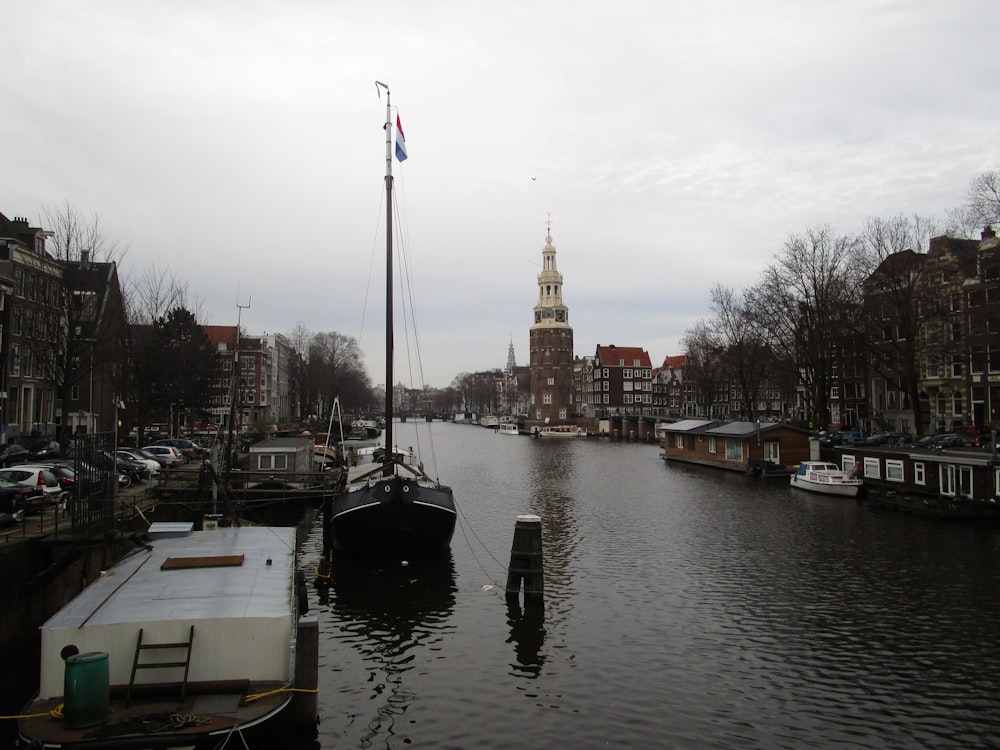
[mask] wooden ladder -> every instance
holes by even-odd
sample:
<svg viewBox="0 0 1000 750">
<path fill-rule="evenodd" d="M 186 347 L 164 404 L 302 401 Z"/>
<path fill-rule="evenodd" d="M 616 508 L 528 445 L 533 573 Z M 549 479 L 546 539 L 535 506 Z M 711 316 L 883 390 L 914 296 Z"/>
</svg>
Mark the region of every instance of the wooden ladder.
<svg viewBox="0 0 1000 750">
<path fill-rule="evenodd" d="M 194 625 L 190 625 L 188 641 L 184 642 L 156 643 L 143 643 L 143 629 L 139 630 L 129 685 L 126 694 L 126 705 L 129 705 L 137 671 L 141 669 L 167 669 L 183 667 L 184 671 L 183 678 L 180 684 L 180 695 L 182 701 L 185 696 L 190 664 L 194 631 Z M 185 656 L 183 660 L 139 662 L 143 651 L 161 650 L 172 650 L 185 649 Z"/>
</svg>

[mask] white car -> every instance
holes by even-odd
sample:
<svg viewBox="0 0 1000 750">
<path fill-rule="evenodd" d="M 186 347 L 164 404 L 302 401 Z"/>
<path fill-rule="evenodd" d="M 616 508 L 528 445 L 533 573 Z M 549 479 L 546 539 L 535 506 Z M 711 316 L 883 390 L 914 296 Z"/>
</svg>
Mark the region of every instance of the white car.
<svg viewBox="0 0 1000 750">
<path fill-rule="evenodd" d="M 130 460 L 145 464 L 149 467 L 150 477 L 156 476 L 161 468 L 161 462 L 151 455 L 143 455 L 143 451 L 128 449 L 118 449 L 117 454 L 118 458 L 123 459 Z"/>
<path fill-rule="evenodd" d="M 41 465 L 26 465 L 18 465 L 0 470 L 0 479 L 26 486 L 33 487 L 37 486 L 41 488 L 45 497 L 50 500 L 54 500 L 60 497 L 64 490 L 55 474 L 50 467 Z"/>
<path fill-rule="evenodd" d="M 171 446 L 159 445 L 150 445 L 142 448 L 143 451 L 149 453 L 158 458 L 163 460 L 166 466 L 173 467 L 184 463 L 184 459 L 179 450 Z"/>
</svg>

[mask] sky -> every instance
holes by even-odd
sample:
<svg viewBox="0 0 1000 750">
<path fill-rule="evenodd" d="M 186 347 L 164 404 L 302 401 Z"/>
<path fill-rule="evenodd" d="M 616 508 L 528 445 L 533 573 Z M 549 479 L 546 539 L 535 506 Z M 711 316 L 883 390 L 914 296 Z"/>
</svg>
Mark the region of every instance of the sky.
<svg viewBox="0 0 1000 750">
<path fill-rule="evenodd" d="M 128 248 L 119 269 L 125 280 L 156 269 L 187 283 L 191 303 L 205 324 L 242 326 L 248 334 L 334 331 L 357 339 L 374 383 L 383 383 L 385 101 L 373 82 L 387 82 L 405 133 L 409 159 L 394 168 L 419 353 L 408 357 L 397 332 L 396 381 L 444 388 L 460 373 L 505 367 L 510 343 L 521 366 L 529 363 L 528 341 L 546 232 L 551 230 L 577 356 L 593 355 L 597 345 L 643 346 L 655 364 L 681 352 L 685 331 L 709 313 L 710 288 L 717 283 L 738 289 L 754 283 L 792 235 L 827 224 L 838 234 L 857 233 L 869 218 L 919 215 L 943 221 L 978 173 L 1000 168 L 1000 4 L 989 0 L 707 0 L 532 1 L 188 0 L 6 0 L 1 26 L 0 212 L 44 226 L 45 212 L 66 206 L 98 221 L 105 236 Z"/>
</svg>

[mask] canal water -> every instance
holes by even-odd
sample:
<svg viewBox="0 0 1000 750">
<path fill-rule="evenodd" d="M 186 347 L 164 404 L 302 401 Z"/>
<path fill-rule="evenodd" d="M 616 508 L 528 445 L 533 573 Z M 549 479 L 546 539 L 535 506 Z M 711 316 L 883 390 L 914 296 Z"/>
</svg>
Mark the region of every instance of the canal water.
<svg viewBox="0 0 1000 750">
<path fill-rule="evenodd" d="M 294 749 L 516 748 L 1000 748 L 1000 526 L 947 522 L 870 509 L 858 501 L 807 495 L 778 480 L 751 480 L 737 474 L 663 462 L 657 447 L 595 438 L 552 440 L 505 436 L 477 426 L 436 423 L 408 423 L 397 425 L 399 445 L 418 448 L 428 469 L 453 486 L 461 512 L 450 554 L 439 561 L 367 563 L 336 559 L 330 579 L 317 578 L 323 534 L 315 527 L 301 553 L 310 577 L 310 605 L 320 622 L 319 740 Z M 517 515 L 531 513 L 542 518 L 545 588 L 544 610 L 509 608 L 503 593 Z M 31 673 L 32 668 L 7 660 L 3 674 Z M 15 713 L 28 695 L 2 701 Z"/>
<path fill-rule="evenodd" d="M 552 440 L 505 436 L 477 426 L 432 423 L 433 457 L 423 422 L 398 425 L 398 444 L 417 446 L 429 468 L 454 487 L 461 514 L 449 557 L 433 563 L 353 563 L 337 560 L 328 583 L 312 590 L 312 605 L 320 620 L 320 746 L 324 748 L 1000 748 L 1000 528 L 871 510 L 857 501 L 803 494 L 780 480 L 753 480 L 728 472 L 664 463 L 656 447 L 593 438 Z M 545 586 L 544 611 L 510 609 L 503 594 L 516 517 L 529 512 L 542 518 Z M 317 529 L 304 548 L 304 560 L 318 566 L 323 541 Z"/>
</svg>

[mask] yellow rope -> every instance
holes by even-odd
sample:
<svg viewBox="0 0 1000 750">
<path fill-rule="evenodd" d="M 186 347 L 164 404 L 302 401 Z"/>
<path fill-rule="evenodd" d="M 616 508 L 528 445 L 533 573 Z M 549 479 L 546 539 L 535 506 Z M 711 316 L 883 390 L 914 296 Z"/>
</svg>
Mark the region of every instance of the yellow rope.
<svg viewBox="0 0 1000 750">
<path fill-rule="evenodd" d="M 63 719 L 62 709 L 64 704 L 59 704 L 59 705 L 47 712 L 21 715 L 8 715 L 0 716 L 0 720 L 15 720 L 36 718 L 40 718 L 50 716 L 57 719 Z"/>
<path fill-rule="evenodd" d="M 308 693 L 313 694 L 318 693 L 319 689 L 303 689 L 287 687 L 283 687 L 270 691 L 246 696 L 243 702 L 250 702 L 270 696 L 275 694 L 287 692 L 296 693 Z"/>
</svg>

